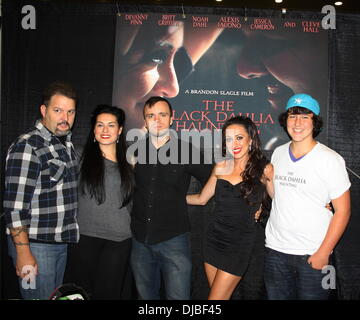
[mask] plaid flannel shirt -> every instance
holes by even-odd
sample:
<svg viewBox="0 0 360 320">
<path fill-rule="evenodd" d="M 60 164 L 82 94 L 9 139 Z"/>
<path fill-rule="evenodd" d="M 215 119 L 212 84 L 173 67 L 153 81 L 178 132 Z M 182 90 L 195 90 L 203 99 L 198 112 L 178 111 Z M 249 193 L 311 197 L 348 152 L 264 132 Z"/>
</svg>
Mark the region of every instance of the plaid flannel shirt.
<svg viewBox="0 0 360 320">
<path fill-rule="evenodd" d="M 71 134 L 67 135 L 65 146 L 61 143 L 59 139 L 46 129 L 39 120 L 35 126 L 16 140 L 10 147 L 6 158 L 4 205 L 4 212 L 7 228 L 13 228 L 23 226 L 28 226 L 29 239 L 47 242 L 79 242 L 79 229 L 76 219 L 77 205 L 77 187 L 78 163 L 71 140 Z"/>
</svg>

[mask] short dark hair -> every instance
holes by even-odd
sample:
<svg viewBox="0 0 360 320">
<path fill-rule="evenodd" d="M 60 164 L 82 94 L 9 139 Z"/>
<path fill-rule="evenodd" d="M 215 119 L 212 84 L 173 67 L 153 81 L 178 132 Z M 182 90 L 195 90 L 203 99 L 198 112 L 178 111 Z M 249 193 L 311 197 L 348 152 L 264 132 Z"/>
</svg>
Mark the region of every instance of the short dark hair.
<svg viewBox="0 0 360 320">
<path fill-rule="evenodd" d="M 290 108 L 286 111 L 280 114 L 279 118 L 279 122 L 280 124 L 284 129 L 287 134 L 287 121 L 289 114 L 313 114 L 312 121 L 313 119 L 313 138 L 317 137 L 320 133 L 322 129 L 323 125 L 323 121 L 321 117 L 315 114 L 307 108 L 295 106 L 295 107 Z"/>
<path fill-rule="evenodd" d="M 143 109 L 143 115 L 145 119 L 145 108 L 148 107 L 150 108 L 155 104 L 160 101 L 166 102 L 168 105 L 170 113 L 170 118 L 172 115 L 173 110 L 171 105 L 169 101 L 166 99 L 162 97 L 158 96 L 152 96 L 154 97 L 150 97 L 145 103 Z"/>
<path fill-rule="evenodd" d="M 48 106 L 52 97 L 57 94 L 62 95 L 66 97 L 74 100 L 76 106 L 77 100 L 77 95 L 75 90 L 69 83 L 57 81 L 52 83 L 43 91 L 42 99 L 42 103 L 46 106 Z"/>
</svg>

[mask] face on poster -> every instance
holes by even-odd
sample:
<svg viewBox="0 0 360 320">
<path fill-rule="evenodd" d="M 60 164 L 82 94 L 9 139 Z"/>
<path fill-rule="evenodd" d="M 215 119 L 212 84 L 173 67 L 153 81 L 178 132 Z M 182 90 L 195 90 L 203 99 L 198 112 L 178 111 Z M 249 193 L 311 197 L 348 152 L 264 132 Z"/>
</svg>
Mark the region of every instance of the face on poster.
<svg viewBox="0 0 360 320">
<path fill-rule="evenodd" d="M 278 117 L 284 111 L 287 100 L 292 95 L 298 93 L 308 93 L 319 101 L 323 118 L 326 126 L 328 83 L 328 32 L 321 28 L 321 21 L 255 18 L 221 16 L 187 15 L 185 20 L 174 14 L 147 14 L 125 14 L 118 17 L 115 44 L 114 79 L 113 86 L 113 104 L 125 109 L 127 117 L 127 129 L 144 127 L 143 111 L 144 102 L 151 96 L 162 96 L 168 99 L 173 107 L 173 129 L 179 132 L 183 131 L 212 132 L 221 130 L 225 121 L 234 116 L 243 115 L 251 118 L 257 125 L 263 148 L 268 151 L 288 141 L 288 137 L 278 123 Z M 318 140 L 326 142 L 326 136 L 323 132 Z"/>
</svg>

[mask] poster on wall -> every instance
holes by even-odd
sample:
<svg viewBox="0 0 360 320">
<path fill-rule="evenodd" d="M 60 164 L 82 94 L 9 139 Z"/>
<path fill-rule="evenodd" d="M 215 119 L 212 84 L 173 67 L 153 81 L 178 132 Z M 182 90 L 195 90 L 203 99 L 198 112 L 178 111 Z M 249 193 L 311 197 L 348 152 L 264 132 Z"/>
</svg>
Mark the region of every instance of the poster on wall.
<svg viewBox="0 0 360 320">
<path fill-rule="evenodd" d="M 278 123 L 278 117 L 284 111 L 288 98 L 295 93 L 308 93 L 320 102 L 321 112 L 326 128 L 328 85 L 328 37 L 327 30 L 322 29 L 320 20 L 302 20 L 209 15 L 189 15 L 184 16 L 175 14 L 129 13 L 117 17 L 114 64 L 113 97 L 113 104 L 123 108 L 127 115 L 127 128 L 142 128 L 144 124 L 142 112 L 144 103 L 150 96 L 161 96 L 168 98 L 173 107 L 173 129 L 178 132 L 184 131 L 203 132 L 219 132 L 226 120 L 237 115 L 249 116 L 258 127 L 263 149 L 271 151 L 277 146 L 288 141 L 287 135 Z M 326 134 L 322 133 L 318 139 L 326 144 Z"/>
</svg>

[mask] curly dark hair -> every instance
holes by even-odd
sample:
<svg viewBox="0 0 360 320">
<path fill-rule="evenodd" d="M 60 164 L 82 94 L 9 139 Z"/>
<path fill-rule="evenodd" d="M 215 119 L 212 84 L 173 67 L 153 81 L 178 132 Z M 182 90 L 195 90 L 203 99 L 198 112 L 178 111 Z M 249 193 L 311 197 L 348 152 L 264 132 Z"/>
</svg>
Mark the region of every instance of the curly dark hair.
<svg viewBox="0 0 360 320">
<path fill-rule="evenodd" d="M 225 140 L 226 138 L 225 134 L 228 127 L 235 124 L 243 126 L 251 139 L 251 147 L 249 151 L 249 158 L 246 165 L 245 170 L 241 174 L 243 181 L 240 185 L 240 191 L 242 195 L 246 200 L 250 204 L 249 196 L 252 194 L 254 187 L 257 182 L 262 180 L 264 169 L 269 162 L 262 152 L 260 139 L 258 134 L 258 130 L 256 126 L 251 119 L 246 117 L 240 116 L 236 116 L 226 121 L 222 129 L 222 153 L 225 158 L 227 153 Z M 265 199 L 267 196 L 266 192 L 264 192 L 263 199 L 263 203 L 265 206 Z"/>
</svg>

